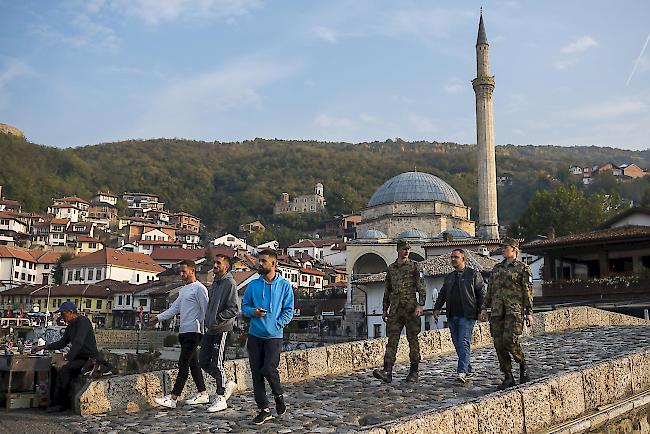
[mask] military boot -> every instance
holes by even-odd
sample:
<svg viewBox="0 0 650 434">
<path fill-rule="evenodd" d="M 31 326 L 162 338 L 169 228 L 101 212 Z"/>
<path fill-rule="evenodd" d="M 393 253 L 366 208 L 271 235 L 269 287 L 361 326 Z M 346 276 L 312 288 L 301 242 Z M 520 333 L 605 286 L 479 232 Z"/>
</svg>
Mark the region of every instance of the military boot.
<svg viewBox="0 0 650 434">
<path fill-rule="evenodd" d="M 386 368 L 386 367 L 383 369 L 377 369 L 373 370 L 373 376 L 378 379 L 386 383 L 390 383 L 392 380 L 392 369 L 390 368 Z"/>
<path fill-rule="evenodd" d="M 508 388 L 512 387 L 516 385 L 516 383 L 513 376 L 511 371 L 507 371 L 509 372 L 505 372 L 505 377 L 503 381 L 497 388 L 497 390 L 504 390 Z"/>
<path fill-rule="evenodd" d="M 414 383 L 418 381 L 419 377 L 418 372 L 418 364 L 413 364 L 415 365 L 411 365 L 409 373 L 405 379 L 406 382 Z"/>
<path fill-rule="evenodd" d="M 530 378 L 527 364 L 526 363 L 522 363 L 521 365 L 520 363 L 520 384 L 530 381 Z"/>
</svg>

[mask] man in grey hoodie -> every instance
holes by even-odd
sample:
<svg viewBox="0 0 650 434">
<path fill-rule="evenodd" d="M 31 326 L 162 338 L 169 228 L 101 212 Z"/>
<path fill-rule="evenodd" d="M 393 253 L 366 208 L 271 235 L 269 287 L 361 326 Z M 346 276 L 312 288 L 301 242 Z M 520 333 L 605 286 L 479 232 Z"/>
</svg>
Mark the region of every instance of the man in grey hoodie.
<svg viewBox="0 0 650 434">
<path fill-rule="evenodd" d="M 225 349 L 228 333 L 232 332 L 234 319 L 239 314 L 239 307 L 236 283 L 230 271 L 230 258 L 224 254 L 216 254 L 214 260 L 213 270 L 214 274 L 214 281 L 208 292 L 209 303 L 206 311 L 205 322 L 206 333 L 203 335 L 199 357 L 199 366 L 216 380 L 217 390 L 217 396 L 212 405 L 208 408 L 208 412 L 217 412 L 227 408 L 227 400 L 237 386 L 233 381 L 227 381 L 226 374 L 223 363 L 225 358 Z"/>
</svg>

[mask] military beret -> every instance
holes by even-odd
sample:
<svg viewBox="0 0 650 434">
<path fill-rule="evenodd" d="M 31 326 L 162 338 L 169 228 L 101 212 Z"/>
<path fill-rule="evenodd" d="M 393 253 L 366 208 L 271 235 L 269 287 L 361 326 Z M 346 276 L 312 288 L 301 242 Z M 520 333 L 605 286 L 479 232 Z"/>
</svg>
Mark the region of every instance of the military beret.
<svg viewBox="0 0 650 434">
<path fill-rule="evenodd" d="M 510 238 L 511 237 L 507 237 L 503 239 L 502 240 L 501 245 L 504 246 L 508 245 L 517 248 L 519 248 L 520 243 L 518 239 Z"/>
<path fill-rule="evenodd" d="M 409 241 L 401 239 L 397 241 L 397 249 L 400 250 L 404 249 L 405 248 L 410 248 L 411 246 L 409 242 Z"/>
</svg>

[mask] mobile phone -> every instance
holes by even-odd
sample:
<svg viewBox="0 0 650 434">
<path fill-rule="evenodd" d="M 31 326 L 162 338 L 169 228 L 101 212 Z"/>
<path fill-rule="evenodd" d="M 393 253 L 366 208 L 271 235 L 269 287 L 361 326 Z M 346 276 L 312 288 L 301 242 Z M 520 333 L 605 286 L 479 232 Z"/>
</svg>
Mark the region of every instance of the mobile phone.
<svg viewBox="0 0 650 434">
<path fill-rule="evenodd" d="M 258 308 L 259 311 L 266 313 L 267 311 L 263 308 Z"/>
</svg>

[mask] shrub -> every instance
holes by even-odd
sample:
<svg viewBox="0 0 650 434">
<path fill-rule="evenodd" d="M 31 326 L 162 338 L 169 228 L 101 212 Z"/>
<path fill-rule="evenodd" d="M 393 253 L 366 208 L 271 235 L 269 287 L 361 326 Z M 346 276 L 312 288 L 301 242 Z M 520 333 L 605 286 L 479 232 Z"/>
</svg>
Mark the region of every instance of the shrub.
<svg viewBox="0 0 650 434">
<path fill-rule="evenodd" d="M 165 337 L 163 342 L 163 346 L 166 347 L 172 347 L 179 343 L 178 337 L 176 334 L 172 334 Z"/>
</svg>

